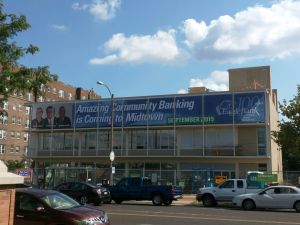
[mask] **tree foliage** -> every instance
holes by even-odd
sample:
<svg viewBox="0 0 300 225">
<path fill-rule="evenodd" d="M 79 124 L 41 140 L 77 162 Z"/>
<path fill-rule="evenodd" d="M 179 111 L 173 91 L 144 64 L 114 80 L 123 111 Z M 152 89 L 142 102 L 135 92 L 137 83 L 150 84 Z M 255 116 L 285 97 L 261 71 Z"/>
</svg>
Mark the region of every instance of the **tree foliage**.
<svg viewBox="0 0 300 225">
<path fill-rule="evenodd" d="M 300 170 L 300 85 L 297 85 L 297 95 L 293 99 L 289 101 L 283 100 L 283 103 L 279 105 L 280 110 L 283 117 L 279 124 L 279 132 L 273 132 L 273 136 L 276 143 L 281 147 L 283 155 L 283 166 L 285 170 Z"/>
<path fill-rule="evenodd" d="M 25 168 L 25 160 L 17 161 L 19 160 L 9 160 L 5 162 L 6 165 L 8 169 L 8 171 L 15 171 L 16 169 L 20 169 Z"/>
<path fill-rule="evenodd" d="M 43 88 L 42 87 L 47 85 L 53 78 L 47 66 L 43 66 L 36 68 L 29 68 L 19 63 L 19 60 L 26 55 L 30 54 L 32 55 L 39 51 L 39 48 L 31 44 L 26 47 L 18 46 L 14 39 L 20 32 L 28 30 L 31 26 L 27 21 L 25 16 L 23 15 L 18 16 L 14 14 L 8 14 L 3 11 L 3 4 L 0 0 L 0 77 L 1 75 L 0 84 L 0 101 L 7 100 L 10 95 L 15 92 L 21 92 L 28 91 L 32 92 L 36 101 L 39 96 L 44 96 Z"/>
</svg>

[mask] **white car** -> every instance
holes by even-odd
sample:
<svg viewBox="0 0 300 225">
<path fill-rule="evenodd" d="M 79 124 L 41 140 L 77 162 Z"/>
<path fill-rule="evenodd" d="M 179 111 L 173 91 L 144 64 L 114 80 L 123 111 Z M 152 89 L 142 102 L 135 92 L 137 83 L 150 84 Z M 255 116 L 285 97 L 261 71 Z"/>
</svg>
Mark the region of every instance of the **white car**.
<svg viewBox="0 0 300 225">
<path fill-rule="evenodd" d="M 255 193 L 244 194 L 235 196 L 232 201 L 233 204 L 246 210 L 252 210 L 256 208 L 289 209 L 294 209 L 298 212 L 300 212 L 300 189 L 296 187 L 292 186 L 271 186 Z"/>
</svg>

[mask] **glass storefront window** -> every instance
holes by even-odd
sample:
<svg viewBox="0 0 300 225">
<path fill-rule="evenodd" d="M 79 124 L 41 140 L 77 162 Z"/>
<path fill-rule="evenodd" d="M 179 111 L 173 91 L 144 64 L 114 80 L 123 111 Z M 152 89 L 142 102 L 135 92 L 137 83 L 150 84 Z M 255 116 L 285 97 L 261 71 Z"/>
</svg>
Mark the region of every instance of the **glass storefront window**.
<svg viewBox="0 0 300 225">
<path fill-rule="evenodd" d="M 131 149 L 146 149 L 147 147 L 147 134 L 145 130 L 138 130 L 136 131 L 130 131 L 131 133 L 131 138 L 130 136 L 131 142 Z"/>
<path fill-rule="evenodd" d="M 63 150 L 64 148 L 64 133 L 60 132 L 58 133 L 53 133 L 53 138 L 52 149 L 55 150 Z"/>
<path fill-rule="evenodd" d="M 96 132 L 94 131 L 90 131 L 86 132 L 86 141 L 87 149 L 91 150 L 92 149 L 96 149 L 97 137 Z"/>
<path fill-rule="evenodd" d="M 66 134 L 65 132 L 65 136 L 64 149 L 67 150 L 71 150 L 73 147 L 73 133 L 67 132 Z"/>
<path fill-rule="evenodd" d="M 109 131 L 99 131 L 98 136 L 98 149 L 102 150 L 106 150 L 109 149 L 109 140 L 110 134 L 109 136 Z"/>
<path fill-rule="evenodd" d="M 77 150 L 79 150 L 81 137 L 80 138 L 81 134 L 80 132 L 76 132 L 75 135 L 74 149 Z"/>
<path fill-rule="evenodd" d="M 122 131 L 114 131 L 113 147 L 115 149 L 122 149 Z"/>
<path fill-rule="evenodd" d="M 84 150 L 88 149 L 87 148 L 87 142 L 86 140 L 87 132 L 81 132 L 79 133 L 80 137 L 79 135 L 80 141 L 79 149 Z"/>
<path fill-rule="evenodd" d="M 42 148 L 40 149 L 46 150 L 50 150 L 51 148 L 51 143 L 52 137 L 51 133 L 50 136 L 48 133 L 44 133 L 42 134 L 43 136 L 43 140 L 41 144 L 42 144 Z"/>
<path fill-rule="evenodd" d="M 148 149 L 157 149 L 157 131 L 155 130 L 149 130 L 148 133 Z"/>
<path fill-rule="evenodd" d="M 261 127 L 257 129 L 257 135 L 258 151 L 258 155 L 262 156 L 266 155 L 266 131 L 265 127 Z"/>
</svg>

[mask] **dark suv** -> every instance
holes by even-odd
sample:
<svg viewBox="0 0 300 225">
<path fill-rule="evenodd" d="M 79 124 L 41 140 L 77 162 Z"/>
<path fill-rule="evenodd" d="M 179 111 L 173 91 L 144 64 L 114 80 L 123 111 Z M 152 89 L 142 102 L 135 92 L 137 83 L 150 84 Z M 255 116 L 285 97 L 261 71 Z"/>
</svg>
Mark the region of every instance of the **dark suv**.
<svg viewBox="0 0 300 225">
<path fill-rule="evenodd" d="M 104 225 L 110 225 L 110 222 L 105 212 L 99 209 L 92 206 L 85 206 L 81 205 L 76 201 L 69 197 L 59 192 L 51 190 L 44 190 L 29 188 L 31 189 L 17 189 L 16 193 L 15 210 L 14 225 L 58 225 L 76 225 L 80 224 L 85 225 L 85 224 Z"/>
<path fill-rule="evenodd" d="M 101 203 L 105 203 L 110 202 L 110 194 L 109 190 L 104 187 L 96 186 L 89 183 L 79 182 L 66 182 L 60 184 L 53 188 L 53 189 L 63 193 L 69 196 L 78 201 L 82 204 L 91 203 L 95 203 L 93 204 L 98 205 Z"/>
</svg>

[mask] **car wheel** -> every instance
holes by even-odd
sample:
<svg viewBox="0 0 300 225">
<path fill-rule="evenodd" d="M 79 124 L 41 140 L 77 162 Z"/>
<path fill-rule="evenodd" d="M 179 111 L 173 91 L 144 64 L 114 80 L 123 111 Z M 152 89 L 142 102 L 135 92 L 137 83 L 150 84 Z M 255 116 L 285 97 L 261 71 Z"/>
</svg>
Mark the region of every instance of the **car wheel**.
<svg viewBox="0 0 300 225">
<path fill-rule="evenodd" d="M 97 201 L 99 202 L 94 202 L 94 204 L 95 206 L 99 206 L 101 203 L 101 201 Z"/>
<path fill-rule="evenodd" d="M 253 200 L 249 199 L 247 199 L 243 201 L 242 205 L 243 209 L 247 210 L 251 210 L 255 209 L 255 202 L 254 204 Z"/>
<path fill-rule="evenodd" d="M 159 194 L 154 194 L 152 198 L 152 201 L 153 205 L 159 206 L 162 205 L 163 201 L 162 196 Z"/>
<path fill-rule="evenodd" d="M 88 202 L 88 198 L 85 196 L 81 196 L 79 201 L 80 201 L 81 204 L 84 205 Z"/>
<path fill-rule="evenodd" d="M 163 204 L 167 206 L 171 205 L 173 201 L 171 200 L 167 200 L 169 201 L 164 201 Z"/>
<path fill-rule="evenodd" d="M 297 201 L 294 206 L 295 210 L 298 212 L 300 212 L 300 201 Z"/>
<path fill-rule="evenodd" d="M 103 202 L 103 203 L 108 204 L 109 204 L 113 201 L 112 200 L 110 197 L 109 199 Z"/>
<path fill-rule="evenodd" d="M 214 197 L 210 195 L 204 195 L 202 199 L 203 206 L 207 207 L 211 207 L 216 205 Z"/>
<path fill-rule="evenodd" d="M 114 200 L 116 204 L 121 204 L 122 202 L 122 200 L 117 199 L 119 200 Z"/>
</svg>

